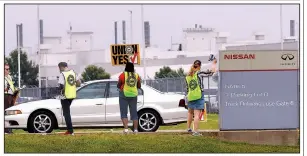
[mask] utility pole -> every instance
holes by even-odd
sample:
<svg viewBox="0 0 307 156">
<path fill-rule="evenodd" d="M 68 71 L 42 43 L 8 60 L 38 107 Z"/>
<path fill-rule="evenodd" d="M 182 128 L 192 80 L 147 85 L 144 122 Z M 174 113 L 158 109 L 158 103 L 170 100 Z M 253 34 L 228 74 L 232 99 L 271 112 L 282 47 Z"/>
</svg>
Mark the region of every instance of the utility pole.
<svg viewBox="0 0 307 156">
<path fill-rule="evenodd" d="M 132 20 L 133 18 L 132 19 L 133 15 L 132 13 L 134 13 L 130 10 L 129 9 L 130 15 L 130 44 L 133 44 L 133 22 Z"/>
<path fill-rule="evenodd" d="M 37 22 L 38 30 L 37 28 L 38 36 L 38 40 L 37 45 L 38 43 L 37 47 L 38 59 L 38 76 L 39 84 L 39 88 L 41 88 L 41 60 L 40 45 L 40 17 L 39 12 L 40 14 L 39 9 L 39 5 L 37 5 Z"/>
<path fill-rule="evenodd" d="M 16 26 L 17 40 L 17 44 L 18 60 L 18 87 L 21 88 L 21 72 L 20 68 L 21 70 L 21 64 L 20 55 L 21 49 L 19 48 L 21 48 L 20 44 L 22 43 L 20 43 L 21 39 L 20 41 L 21 35 L 21 30 L 20 32 L 21 28 L 21 24 L 17 24 Z"/>
<path fill-rule="evenodd" d="M 146 78 L 146 56 L 145 47 L 145 43 L 144 28 L 144 14 L 143 5 L 141 5 L 141 19 L 142 25 L 141 23 L 142 27 L 142 30 L 141 28 L 142 32 L 142 42 L 141 46 L 142 44 L 143 58 L 143 71 L 144 75 L 143 79 L 145 80 Z M 145 82 L 144 80 L 145 86 L 146 84 L 146 80 Z"/>
</svg>

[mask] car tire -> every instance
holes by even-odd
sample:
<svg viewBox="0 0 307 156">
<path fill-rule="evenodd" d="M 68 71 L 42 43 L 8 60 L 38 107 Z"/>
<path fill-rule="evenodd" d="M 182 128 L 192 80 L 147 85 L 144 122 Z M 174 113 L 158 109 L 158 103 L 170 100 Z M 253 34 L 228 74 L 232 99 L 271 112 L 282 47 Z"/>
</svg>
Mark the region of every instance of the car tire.
<svg viewBox="0 0 307 156">
<path fill-rule="evenodd" d="M 152 110 L 143 110 L 138 113 L 139 118 L 138 119 L 138 131 L 141 132 L 153 132 L 157 131 L 161 123 L 161 119 L 157 112 Z"/>
<path fill-rule="evenodd" d="M 32 115 L 31 116 L 29 120 L 28 127 L 28 129 L 27 127 L 29 133 L 51 133 L 55 127 L 56 121 L 56 120 L 53 115 L 49 112 L 45 111 L 40 111 L 36 112 Z"/>
</svg>

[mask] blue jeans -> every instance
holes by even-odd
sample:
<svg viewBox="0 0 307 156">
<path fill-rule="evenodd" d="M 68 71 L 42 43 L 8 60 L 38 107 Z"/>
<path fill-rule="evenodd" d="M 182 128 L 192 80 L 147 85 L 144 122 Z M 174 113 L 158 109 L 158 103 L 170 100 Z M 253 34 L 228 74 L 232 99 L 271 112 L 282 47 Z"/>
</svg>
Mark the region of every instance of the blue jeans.
<svg viewBox="0 0 307 156">
<path fill-rule="evenodd" d="M 128 108 L 129 106 L 130 114 L 130 119 L 133 120 L 138 120 L 137 107 L 137 97 L 125 97 L 123 92 L 121 90 L 119 93 L 119 103 L 121 119 L 125 118 L 129 118 L 127 116 L 128 112 Z"/>
<path fill-rule="evenodd" d="M 201 99 L 193 101 L 189 101 L 188 104 L 188 108 L 195 110 L 203 110 L 204 108 L 205 100 L 204 96 L 204 92 L 202 92 L 202 95 Z"/>
</svg>

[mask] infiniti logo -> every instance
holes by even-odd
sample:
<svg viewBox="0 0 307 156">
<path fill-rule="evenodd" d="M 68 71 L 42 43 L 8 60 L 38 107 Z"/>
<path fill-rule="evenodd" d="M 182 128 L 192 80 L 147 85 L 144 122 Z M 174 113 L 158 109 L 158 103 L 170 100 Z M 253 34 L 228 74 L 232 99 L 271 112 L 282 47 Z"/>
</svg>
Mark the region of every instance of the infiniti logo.
<svg viewBox="0 0 307 156">
<path fill-rule="evenodd" d="M 281 57 L 282 60 L 293 60 L 294 59 L 294 55 L 290 54 L 283 54 Z"/>
</svg>

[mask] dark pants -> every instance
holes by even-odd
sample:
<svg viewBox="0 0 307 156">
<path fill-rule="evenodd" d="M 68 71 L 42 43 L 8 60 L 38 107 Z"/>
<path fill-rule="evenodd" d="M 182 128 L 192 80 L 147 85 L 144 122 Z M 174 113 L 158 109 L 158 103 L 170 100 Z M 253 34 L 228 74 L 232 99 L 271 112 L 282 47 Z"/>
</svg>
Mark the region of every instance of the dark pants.
<svg viewBox="0 0 307 156">
<path fill-rule="evenodd" d="M 74 99 L 62 99 L 61 102 L 62 107 L 63 111 L 63 113 L 65 120 L 67 128 L 67 130 L 71 133 L 73 133 L 73 129 L 71 117 L 70 111 L 70 107 L 73 100 Z"/>
<path fill-rule="evenodd" d="M 8 108 L 13 106 L 14 105 L 13 102 L 13 96 L 8 94 L 5 94 L 4 99 L 4 110 Z M 10 129 L 4 129 L 5 133 L 12 133 L 12 130 Z"/>
</svg>

